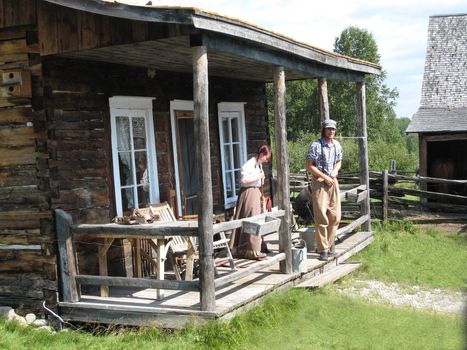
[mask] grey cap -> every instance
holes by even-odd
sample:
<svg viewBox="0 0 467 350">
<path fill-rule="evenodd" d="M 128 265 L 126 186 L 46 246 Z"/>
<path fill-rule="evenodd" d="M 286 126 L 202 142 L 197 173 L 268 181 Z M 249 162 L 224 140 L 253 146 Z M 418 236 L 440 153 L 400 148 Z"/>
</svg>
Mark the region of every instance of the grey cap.
<svg viewBox="0 0 467 350">
<path fill-rule="evenodd" d="M 331 128 L 336 129 L 337 122 L 331 119 L 326 119 L 326 120 L 322 122 L 322 128 Z"/>
</svg>

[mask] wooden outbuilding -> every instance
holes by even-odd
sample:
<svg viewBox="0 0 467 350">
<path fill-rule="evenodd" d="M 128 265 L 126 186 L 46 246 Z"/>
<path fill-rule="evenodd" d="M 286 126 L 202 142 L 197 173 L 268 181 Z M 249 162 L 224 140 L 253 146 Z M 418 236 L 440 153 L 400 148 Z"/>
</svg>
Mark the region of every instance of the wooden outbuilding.
<svg viewBox="0 0 467 350">
<path fill-rule="evenodd" d="M 369 189 L 364 75 L 381 73 L 378 65 L 322 50 L 245 22 L 195 8 L 141 7 L 95 0 L 0 0 L 0 303 L 26 310 L 39 310 L 43 301 L 50 306 L 72 310 L 71 303 L 79 301 L 79 283 L 140 286 L 198 291 L 200 315 L 215 315 L 215 288 L 232 280 L 215 281 L 213 265 L 213 235 L 222 228 L 213 225 L 212 215 L 231 211 L 235 204 L 240 166 L 262 144 L 274 139 L 277 174 L 276 204 L 281 218 L 276 259 L 284 276 L 292 273 L 286 121 L 285 80 L 320 79 L 323 118 L 328 117 L 326 80 L 337 79 L 355 82 L 361 164 L 359 198 L 362 215 L 351 227 L 363 226 L 363 232 L 370 232 Z M 198 281 L 101 280 L 97 283 L 77 273 L 98 274 L 96 240 L 106 236 L 103 229 L 88 229 L 86 224 L 103 225 L 131 210 L 164 201 L 169 202 L 178 217 L 197 213 L 196 228 L 180 225 L 180 235 L 198 235 L 201 273 Z M 274 83 L 275 135 L 269 135 L 265 83 Z M 118 276 L 122 272 L 123 248 L 117 245 L 109 251 L 109 275 Z M 145 238 L 174 232 L 166 228 L 134 232 L 134 237 Z M 97 233 L 102 235 L 73 241 L 72 234 Z M 172 309 L 164 313 L 168 318 L 181 313 Z M 75 245 L 79 256 L 76 264 Z"/>
<path fill-rule="evenodd" d="M 418 133 L 419 141 L 420 175 L 437 178 L 452 179 L 467 179 L 467 164 L 464 157 L 467 152 L 467 14 L 433 15 L 429 20 L 427 48 L 420 106 L 418 110 L 413 117 L 407 129 L 407 133 Z M 466 185 L 437 184 L 427 185 L 435 191 L 467 196 L 467 190 Z"/>
</svg>

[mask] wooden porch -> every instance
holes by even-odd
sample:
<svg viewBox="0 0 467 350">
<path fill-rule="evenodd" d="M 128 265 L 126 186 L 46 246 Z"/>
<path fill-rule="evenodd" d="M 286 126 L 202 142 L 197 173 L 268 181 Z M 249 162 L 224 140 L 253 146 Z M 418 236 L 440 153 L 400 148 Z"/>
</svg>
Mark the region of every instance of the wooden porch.
<svg viewBox="0 0 467 350">
<path fill-rule="evenodd" d="M 215 309 L 211 311 L 200 311 L 200 295 L 199 291 L 164 290 L 164 297 L 157 300 L 157 290 L 153 288 L 120 288 L 110 287 L 109 297 L 82 294 L 78 302 L 59 302 L 60 315 L 67 321 L 142 326 L 154 326 L 166 328 L 179 328 L 191 322 L 202 323 L 216 319 L 229 319 L 244 310 L 254 306 L 270 293 L 292 287 L 317 276 L 325 276 L 327 272 L 346 261 L 350 257 L 363 249 L 373 241 L 373 233 L 369 232 L 347 233 L 341 229 L 340 240 L 336 242 L 336 256 L 327 262 L 318 260 L 318 254 L 312 253 L 307 253 L 307 272 L 286 274 L 280 272 L 278 258 L 283 254 L 278 254 L 278 234 L 273 234 L 265 237 L 272 252 L 266 261 L 236 260 L 237 270 L 245 276 L 215 289 Z M 218 280 L 225 278 L 233 273 L 229 269 L 220 267 Z M 297 238 L 299 233 L 295 232 L 292 237 Z"/>
</svg>

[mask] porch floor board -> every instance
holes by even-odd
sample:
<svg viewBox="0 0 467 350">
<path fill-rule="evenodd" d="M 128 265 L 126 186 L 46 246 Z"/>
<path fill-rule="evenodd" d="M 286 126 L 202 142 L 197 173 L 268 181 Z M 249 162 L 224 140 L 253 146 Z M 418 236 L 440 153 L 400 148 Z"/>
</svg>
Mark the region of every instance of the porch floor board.
<svg viewBox="0 0 467 350">
<path fill-rule="evenodd" d="M 110 288 L 110 297 L 102 297 L 95 295 L 82 295 L 80 301 L 75 303 L 60 302 L 59 307 L 62 318 L 70 322 L 106 323 L 111 324 L 145 326 L 156 326 L 166 328 L 181 328 L 189 322 L 201 323 L 214 319 L 229 319 L 238 313 L 259 303 L 263 297 L 274 291 L 291 287 L 324 273 L 343 262 L 371 243 L 374 238 L 372 232 L 359 232 L 342 237 L 340 242 L 336 242 L 336 257 L 326 262 L 318 260 L 318 253 L 307 253 L 307 273 L 281 274 L 277 263 L 216 290 L 216 308 L 213 312 L 200 311 L 199 292 L 164 290 L 164 297 L 160 300 L 156 300 L 156 289 L 124 288 Z M 265 238 L 269 248 L 273 253 L 278 251 L 277 236 L 272 235 Z M 236 266 L 253 264 L 255 261 L 236 260 Z M 231 272 L 228 268 L 218 267 L 220 275 Z"/>
</svg>

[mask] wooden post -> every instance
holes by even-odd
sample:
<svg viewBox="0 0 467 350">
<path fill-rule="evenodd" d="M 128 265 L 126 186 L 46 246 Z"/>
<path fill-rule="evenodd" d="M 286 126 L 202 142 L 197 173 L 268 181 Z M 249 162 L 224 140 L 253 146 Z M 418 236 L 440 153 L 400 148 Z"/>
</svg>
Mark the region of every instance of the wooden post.
<svg viewBox="0 0 467 350">
<path fill-rule="evenodd" d="M 108 267 L 107 252 L 114 240 L 113 238 L 105 238 L 104 240 L 104 244 L 102 245 L 98 244 L 98 253 L 99 271 L 99 275 L 102 276 L 108 276 Z M 109 295 L 109 286 L 105 285 L 101 285 L 100 288 L 100 292 L 102 297 L 108 297 Z"/>
<path fill-rule="evenodd" d="M 367 197 L 360 205 L 362 215 L 368 215 L 368 221 L 363 226 L 365 231 L 371 231 L 370 199 L 369 173 L 368 156 L 367 126 L 366 121 L 366 103 L 365 82 L 356 82 L 357 115 L 358 119 L 358 129 L 357 133 L 359 137 L 359 154 L 360 176 L 360 184 L 365 185 L 368 191 Z"/>
<path fill-rule="evenodd" d="M 275 133 L 276 153 L 275 157 L 277 170 L 277 191 L 278 205 L 279 209 L 285 210 L 285 214 L 282 220 L 279 232 L 279 252 L 284 252 L 286 256 L 285 260 L 280 262 L 280 268 L 283 273 L 292 273 L 291 236 L 290 229 L 291 221 L 290 202 L 289 177 L 289 167 L 286 119 L 285 96 L 285 74 L 283 66 L 274 68 L 274 95 L 275 107 L 274 111 L 275 115 Z"/>
<path fill-rule="evenodd" d="M 204 46 L 192 46 L 193 62 L 193 72 L 194 122 L 194 127 L 196 151 L 196 161 L 198 173 L 198 224 L 200 259 L 200 302 L 202 311 L 215 311 L 215 298 L 213 244 L 213 208 L 210 153 L 209 121 L 208 104 L 208 69 L 207 48 Z"/>
<path fill-rule="evenodd" d="M 383 179 L 382 177 L 383 183 L 382 191 L 383 193 L 383 221 L 387 221 L 388 219 L 388 172 L 389 171 L 385 170 L 383 172 Z"/>
<path fill-rule="evenodd" d="M 423 134 L 419 134 L 419 176 L 426 177 L 428 176 L 427 155 L 427 140 L 425 135 Z M 427 186 L 427 182 L 421 182 L 420 185 L 420 189 L 426 191 L 428 187 Z M 426 203 L 427 203 L 427 199 L 425 198 L 421 198 L 421 202 Z"/>
<path fill-rule="evenodd" d="M 71 233 L 71 226 L 73 223 L 71 216 L 61 209 L 55 209 L 55 215 L 56 227 L 58 246 L 59 256 L 60 274 L 62 282 L 62 293 L 63 301 L 68 302 L 75 302 L 79 301 L 79 293 L 75 278 L 77 274 L 77 271 L 75 259 L 75 251 Z"/>
<path fill-rule="evenodd" d="M 318 78 L 318 90 L 319 94 L 320 110 L 320 116 L 321 124 L 325 119 L 330 119 L 329 112 L 328 92 L 327 87 L 327 82 L 326 78 Z"/>
</svg>

